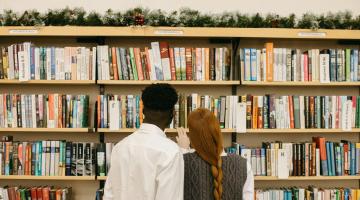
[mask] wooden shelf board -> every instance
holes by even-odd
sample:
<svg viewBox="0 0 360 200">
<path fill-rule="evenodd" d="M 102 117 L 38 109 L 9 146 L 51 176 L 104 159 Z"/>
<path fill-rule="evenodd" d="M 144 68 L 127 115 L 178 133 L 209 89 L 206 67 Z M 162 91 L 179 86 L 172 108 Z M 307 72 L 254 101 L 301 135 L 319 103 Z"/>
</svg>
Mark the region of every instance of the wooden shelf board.
<svg viewBox="0 0 360 200">
<path fill-rule="evenodd" d="M 106 180 L 107 178 L 107 176 L 97 176 L 96 179 L 99 180 Z"/>
<path fill-rule="evenodd" d="M 360 86 L 360 82 L 333 82 L 329 83 L 311 82 L 265 82 L 247 81 L 242 81 L 241 85 L 246 86 Z"/>
<path fill-rule="evenodd" d="M 360 129 L 358 128 L 353 128 L 353 129 L 349 131 L 345 131 L 341 129 L 315 129 L 311 128 L 313 129 L 248 129 L 247 128 L 246 133 L 291 133 L 289 134 L 294 133 L 359 133 L 360 131 Z M 239 134 L 241 134 L 240 132 Z"/>
<path fill-rule="evenodd" d="M 22 175 L 10 175 L 8 176 L 4 175 L 0 175 L 0 180 L 50 180 L 69 181 L 77 181 L 75 180 L 82 181 L 88 181 L 95 180 L 95 176 L 40 176 Z"/>
<path fill-rule="evenodd" d="M 231 37 L 254 38 L 273 38 L 296 39 L 360 39 L 360 30 L 342 30 L 320 29 L 315 31 L 310 29 L 298 29 L 276 28 L 228 28 L 206 27 L 152 27 L 148 26 L 144 27 L 117 27 L 95 26 L 36 26 L 38 27 L 30 26 L 4 26 L 0 28 L 0 36 L 82 36 L 102 36 L 125 37 L 204 37 Z"/>
<path fill-rule="evenodd" d="M 89 128 L 0 128 L 0 132 L 62 132 L 66 133 L 66 132 L 70 133 L 75 132 L 89 132 Z"/>
<path fill-rule="evenodd" d="M 129 128 L 116 130 L 111 130 L 107 128 L 98 128 L 97 132 L 112 133 L 131 133 L 137 130 L 138 129 L 133 128 Z M 221 129 L 222 133 L 230 133 L 234 132 L 234 129 Z M 175 133 L 177 132 L 176 129 L 165 129 L 165 132 L 168 133 Z"/>
<path fill-rule="evenodd" d="M 173 85 L 239 85 L 240 83 L 240 81 L 155 81 L 145 80 L 141 81 L 131 80 L 98 80 L 97 83 L 103 85 L 149 85 L 155 83 L 165 83 Z"/>
<path fill-rule="evenodd" d="M 65 85 L 69 84 L 74 85 L 89 85 L 94 84 L 95 86 L 95 81 L 93 80 L 31 80 L 27 81 L 11 80 L 7 80 L 1 79 L 0 82 L 0 84 L 43 84 L 50 85 L 48 84 L 59 85 Z"/>
<path fill-rule="evenodd" d="M 270 176 L 255 176 L 255 181 L 310 181 L 314 180 L 312 181 L 320 180 L 318 181 L 325 180 L 360 180 L 360 176 L 306 176 L 302 176 L 296 177 L 292 176 L 287 179 L 279 179 L 278 177 Z"/>
</svg>

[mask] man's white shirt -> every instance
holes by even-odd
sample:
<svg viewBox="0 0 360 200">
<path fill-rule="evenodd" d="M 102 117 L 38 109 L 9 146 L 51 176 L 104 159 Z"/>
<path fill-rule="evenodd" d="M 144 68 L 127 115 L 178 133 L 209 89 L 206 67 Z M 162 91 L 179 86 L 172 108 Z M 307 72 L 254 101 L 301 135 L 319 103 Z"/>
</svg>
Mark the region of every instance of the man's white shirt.
<svg viewBox="0 0 360 200">
<path fill-rule="evenodd" d="M 158 127 L 151 124 L 143 123 L 139 129 L 135 132 L 118 143 L 114 148 L 111 155 L 111 167 L 106 182 L 104 190 L 104 200 L 183 200 L 184 169 L 184 163 L 182 153 L 176 143 L 167 138 L 164 132 Z"/>
</svg>

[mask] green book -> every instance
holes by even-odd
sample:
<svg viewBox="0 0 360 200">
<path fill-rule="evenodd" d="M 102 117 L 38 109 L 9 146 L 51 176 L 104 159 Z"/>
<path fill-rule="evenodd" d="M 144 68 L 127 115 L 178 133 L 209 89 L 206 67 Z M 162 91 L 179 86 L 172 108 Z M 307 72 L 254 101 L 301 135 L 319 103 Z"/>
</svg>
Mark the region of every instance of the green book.
<svg viewBox="0 0 360 200">
<path fill-rule="evenodd" d="M 129 48 L 130 57 L 130 61 L 133 73 L 134 79 L 135 80 L 139 80 L 138 78 L 138 74 L 136 66 L 134 54 L 134 50 L 133 48 Z"/>
<path fill-rule="evenodd" d="M 300 119 L 300 107 L 299 96 L 295 96 L 293 97 L 294 111 L 294 128 L 301 128 Z"/>
<path fill-rule="evenodd" d="M 351 76 L 350 76 L 351 74 L 351 68 L 350 64 L 351 64 L 350 60 L 351 56 L 350 54 L 351 50 L 350 49 L 346 49 L 345 52 L 345 58 L 346 74 L 346 81 L 351 81 L 350 77 L 351 78 Z"/>
</svg>

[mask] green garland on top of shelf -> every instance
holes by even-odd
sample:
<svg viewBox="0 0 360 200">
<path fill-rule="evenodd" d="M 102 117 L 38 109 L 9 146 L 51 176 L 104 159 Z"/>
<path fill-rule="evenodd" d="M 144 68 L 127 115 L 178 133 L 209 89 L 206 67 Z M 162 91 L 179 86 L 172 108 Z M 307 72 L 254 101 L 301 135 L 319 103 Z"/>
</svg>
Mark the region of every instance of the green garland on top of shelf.
<svg viewBox="0 0 360 200">
<path fill-rule="evenodd" d="M 104 15 L 94 12 L 87 13 L 83 8 L 76 8 L 72 9 L 68 8 L 53 10 L 49 10 L 45 13 L 41 13 L 35 10 L 29 10 L 25 11 L 21 14 L 16 13 L 11 10 L 4 10 L 0 15 L 0 26 L 63 26 L 67 25 L 82 26 L 137 26 L 135 25 L 156 26 L 185 27 L 231 27 L 254 28 L 300 28 L 317 29 L 321 28 L 328 29 L 360 29 L 360 15 L 354 16 L 348 11 L 316 15 L 311 13 L 304 14 L 300 17 L 295 16 L 293 13 L 286 17 L 280 16 L 276 14 L 269 14 L 265 16 L 258 13 L 253 15 L 249 15 L 236 12 L 227 12 L 220 14 L 205 14 L 198 11 L 187 8 L 183 8 L 177 11 L 167 12 L 159 9 L 155 10 L 151 10 L 138 7 L 122 12 L 116 12 L 110 9 L 106 11 Z"/>
</svg>

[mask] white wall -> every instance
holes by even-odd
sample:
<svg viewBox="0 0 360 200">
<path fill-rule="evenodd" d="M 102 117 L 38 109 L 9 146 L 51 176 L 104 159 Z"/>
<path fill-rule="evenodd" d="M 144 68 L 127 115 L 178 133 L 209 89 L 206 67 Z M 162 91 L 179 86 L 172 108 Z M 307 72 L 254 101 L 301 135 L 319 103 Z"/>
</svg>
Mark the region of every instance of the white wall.
<svg viewBox="0 0 360 200">
<path fill-rule="evenodd" d="M 239 11 L 245 13 L 277 13 L 281 15 L 286 15 L 290 13 L 294 13 L 300 15 L 309 11 L 319 14 L 331 11 L 333 12 L 347 10 L 351 11 L 354 15 L 360 15 L 360 0 L 0 0 L 0 9 L 11 9 L 17 11 L 22 11 L 26 9 L 36 9 L 41 11 L 45 11 L 50 8 L 64 8 L 65 6 L 74 7 L 82 7 L 88 11 L 92 11 L 94 10 L 102 13 L 109 8 L 116 10 L 124 10 L 135 7 L 140 5 L 152 9 L 175 10 L 185 6 L 205 12 Z"/>
</svg>

